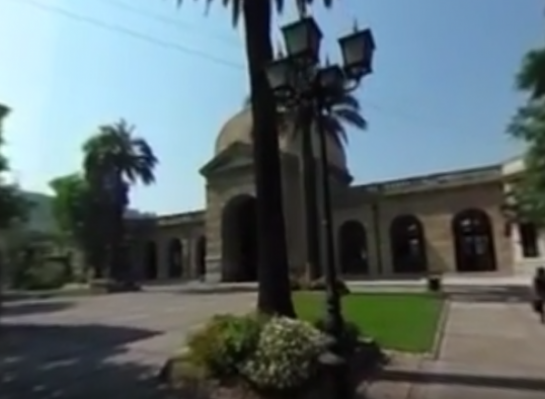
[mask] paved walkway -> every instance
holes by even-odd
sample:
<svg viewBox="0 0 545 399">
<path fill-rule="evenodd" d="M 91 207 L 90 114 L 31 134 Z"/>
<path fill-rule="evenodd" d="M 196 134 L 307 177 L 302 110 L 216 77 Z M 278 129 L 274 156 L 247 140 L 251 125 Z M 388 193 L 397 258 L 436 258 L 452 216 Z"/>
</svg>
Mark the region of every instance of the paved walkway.
<svg viewBox="0 0 545 399">
<path fill-rule="evenodd" d="M 184 333 L 216 312 L 245 311 L 255 300 L 255 293 L 226 294 L 192 293 L 166 289 L 150 292 L 83 298 L 19 301 L 8 303 L 3 319 L 5 329 L 0 335 L 0 399 L 89 399 L 125 396 L 135 399 L 153 399 L 157 398 L 153 377 L 167 356 L 180 345 Z M 527 299 L 520 300 L 520 289 L 506 288 L 485 289 L 471 288 L 459 292 L 451 305 L 437 359 L 422 360 L 415 358 L 401 359 L 383 375 L 381 380 L 372 385 L 368 393 L 368 399 L 516 399 L 543 399 L 545 395 L 545 326 L 541 325 L 531 310 Z"/>
<path fill-rule="evenodd" d="M 527 299 L 510 302 L 508 297 L 487 296 L 480 297 L 476 296 L 466 300 L 455 300 L 451 303 L 441 346 L 436 359 L 423 360 L 405 359 L 384 373 L 383 379 L 371 387 L 368 395 L 370 399 L 394 398 L 433 399 L 437 398 L 446 399 L 543 399 L 545 395 L 545 326 L 541 325 L 531 310 Z"/>
<path fill-rule="evenodd" d="M 184 335 L 197 325 L 216 313 L 247 311 L 255 301 L 255 294 L 189 294 L 175 290 L 158 292 L 146 292 L 90 297 L 14 301 L 6 304 L 0 330 L 0 399 L 89 399 L 126 397 L 132 399 L 153 399 L 164 397 L 156 388 L 157 373 L 168 357 L 182 345 Z"/>
</svg>

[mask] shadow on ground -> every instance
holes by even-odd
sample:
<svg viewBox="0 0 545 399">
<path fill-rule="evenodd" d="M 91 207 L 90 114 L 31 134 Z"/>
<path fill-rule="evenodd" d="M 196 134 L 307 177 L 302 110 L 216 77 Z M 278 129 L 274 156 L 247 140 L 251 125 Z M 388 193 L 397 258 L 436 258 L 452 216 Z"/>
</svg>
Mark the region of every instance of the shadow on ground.
<svg viewBox="0 0 545 399">
<path fill-rule="evenodd" d="M 418 371 L 386 370 L 380 375 L 379 380 L 398 382 L 406 382 L 424 384 L 430 384 L 451 385 L 501 389 L 524 390 L 541 392 L 545 392 L 545 380 L 541 379 L 525 378 L 519 378 L 503 376 L 486 376 L 446 373 L 433 373 Z"/>
<path fill-rule="evenodd" d="M 494 303 L 530 303 L 533 297 L 530 287 L 518 286 L 483 286 L 481 287 L 449 287 L 446 291 L 446 295 L 450 300 L 458 302 Z"/>
<path fill-rule="evenodd" d="M 46 313 L 57 312 L 62 311 L 74 306 L 74 303 L 69 301 L 55 302 L 31 302 L 9 303 L 3 306 L 1 313 L 2 316 L 11 317 L 22 316 L 40 313 Z"/>
<path fill-rule="evenodd" d="M 158 332 L 140 329 L 99 325 L 37 325 L 5 324 L 0 327 L 0 398 L 5 399 L 46 399 L 50 398 L 63 399 L 86 399 L 128 397 L 132 399 L 148 399 L 164 397 L 156 383 L 157 364 L 160 359 L 150 359 L 151 354 L 143 355 L 128 351 L 127 344 L 154 337 Z"/>
</svg>

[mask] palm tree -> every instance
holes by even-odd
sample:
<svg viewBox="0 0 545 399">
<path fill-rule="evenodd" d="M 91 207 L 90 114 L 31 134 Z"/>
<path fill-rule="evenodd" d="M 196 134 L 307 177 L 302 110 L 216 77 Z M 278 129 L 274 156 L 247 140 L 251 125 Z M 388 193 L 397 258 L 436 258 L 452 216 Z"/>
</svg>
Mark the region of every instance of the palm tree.
<svg viewBox="0 0 545 399">
<path fill-rule="evenodd" d="M 284 0 L 222 0 L 223 5 L 231 9 L 233 24 L 236 26 L 242 14 L 244 22 L 245 40 L 250 86 L 252 96 L 254 169 L 257 200 L 257 211 L 259 238 L 259 268 L 258 277 L 259 283 L 258 308 L 261 312 L 294 316 L 294 311 L 291 296 L 289 280 L 289 272 L 282 204 L 282 192 L 277 127 L 275 121 L 275 102 L 266 77 L 265 68 L 268 63 L 273 60 L 273 48 L 270 37 L 273 5 L 280 14 L 284 4 Z M 296 0 L 300 7 L 312 3 L 312 0 Z M 332 0 L 323 0 L 327 6 L 331 6 Z M 205 0 L 208 7 L 213 0 Z M 184 0 L 177 0 L 180 5 Z"/>
<path fill-rule="evenodd" d="M 359 130 L 367 129 L 367 123 L 361 112 L 359 100 L 350 93 L 340 92 L 331 100 L 331 106 L 320 114 L 306 115 L 302 109 L 286 113 L 284 109 L 277 109 L 277 120 L 279 125 L 292 124 L 294 129 L 279 129 L 283 132 L 290 132 L 300 137 L 301 151 L 301 163 L 303 174 L 303 185 L 305 206 L 306 236 L 311 247 L 307 266 L 307 274 L 310 279 L 316 279 L 322 272 L 318 269 L 319 245 L 319 228 L 317 219 L 318 214 L 316 153 L 314 155 L 312 143 L 314 139 L 307 133 L 316 134 L 319 126 L 323 126 L 327 135 L 331 137 L 339 146 L 344 146 L 348 138 L 346 127 L 352 127 Z M 243 103 L 246 107 L 250 106 L 252 100 L 248 96 Z"/>
<path fill-rule="evenodd" d="M 95 206 L 102 209 L 102 233 L 107 241 L 109 250 L 107 264 L 111 277 L 116 281 L 129 279 L 128 270 L 124 270 L 126 259 L 123 258 L 124 232 L 124 216 L 129 200 L 128 195 L 130 186 L 140 182 L 147 186 L 155 181 L 154 169 L 158 161 L 151 147 L 145 139 L 134 136 L 134 127 L 122 120 L 116 123 L 99 127 L 98 133 L 90 138 L 83 146 L 84 156 L 83 168 L 85 173 L 85 177 L 93 194 Z"/>
</svg>

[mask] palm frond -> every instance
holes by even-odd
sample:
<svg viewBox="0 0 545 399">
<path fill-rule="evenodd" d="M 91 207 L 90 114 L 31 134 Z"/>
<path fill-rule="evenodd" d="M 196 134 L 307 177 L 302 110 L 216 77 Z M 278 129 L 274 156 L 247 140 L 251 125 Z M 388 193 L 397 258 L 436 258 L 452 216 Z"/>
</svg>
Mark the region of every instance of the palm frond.
<svg viewBox="0 0 545 399">
<path fill-rule="evenodd" d="M 352 109 L 344 108 L 336 108 L 331 111 L 332 117 L 338 120 L 341 124 L 343 123 L 351 126 L 356 128 L 360 130 L 367 130 L 367 122 L 361 113 L 357 112 Z"/>
<path fill-rule="evenodd" d="M 326 134 L 330 137 L 341 147 L 348 141 L 346 130 L 344 126 L 341 121 L 337 118 L 330 114 L 326 114 L 321 116 L 321 126 L 324 130 Z M 317 132 L 317 122 L 315 122 L 314 127 L 314 131 Z"/>
<path fill-rule="evenodd" d="M 333 107 L 341 107 L 350 108 L 357 112 L 359 112 L 361 108 L 359 100 L 350 93 L 345 92 L 341 92 L 333 101 Z"/>
</svg>

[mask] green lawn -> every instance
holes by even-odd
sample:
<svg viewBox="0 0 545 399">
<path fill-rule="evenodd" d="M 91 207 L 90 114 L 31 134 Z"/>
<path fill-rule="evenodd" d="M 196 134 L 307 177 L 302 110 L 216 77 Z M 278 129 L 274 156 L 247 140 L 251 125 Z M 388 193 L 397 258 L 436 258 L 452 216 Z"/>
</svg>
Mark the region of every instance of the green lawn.
<svg viewBox="0 0 545 399">
<path fill-rule="evenodd" d="M 411 352 L 425 352 L 431 350 L 442 309 L 442 300 L 430 294 L 420 294 L 376 293 L 362 294 L 354 293 L 343 297 L 343 313 L 346 320 L 355 323 L 365 335 L 374 338 L 385 348 Z M 325 294 L 314 292 L 296 292 L 294 296 L 294 303 L 298 315 L 303 319 L 313 321 L 323 316 L 324 309 Z"/>
</svg>

